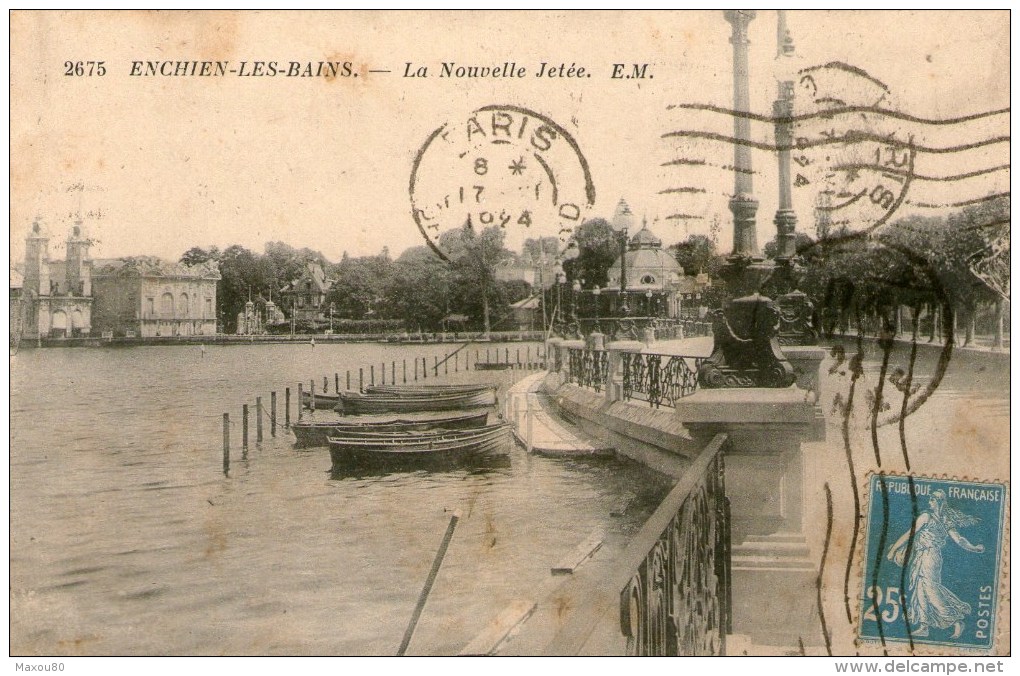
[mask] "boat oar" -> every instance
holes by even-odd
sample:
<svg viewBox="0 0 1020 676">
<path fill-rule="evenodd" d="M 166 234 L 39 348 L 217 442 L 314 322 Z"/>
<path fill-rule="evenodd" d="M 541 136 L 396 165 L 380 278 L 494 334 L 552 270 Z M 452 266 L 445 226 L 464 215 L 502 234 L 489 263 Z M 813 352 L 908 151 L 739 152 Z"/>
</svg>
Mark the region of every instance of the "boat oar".
<svg viewBox="0 0 1020 676">
<path fill-rule="evenodd" d="M 410 621 L 396 656 L 404 656 L 415 631 L 416 626 L 441 566 L 455 529 L 460 517 L 460 513 L 457 509 L 453 514 L 433 563 L 427 579 L 419 597 Z"/>
</svg>

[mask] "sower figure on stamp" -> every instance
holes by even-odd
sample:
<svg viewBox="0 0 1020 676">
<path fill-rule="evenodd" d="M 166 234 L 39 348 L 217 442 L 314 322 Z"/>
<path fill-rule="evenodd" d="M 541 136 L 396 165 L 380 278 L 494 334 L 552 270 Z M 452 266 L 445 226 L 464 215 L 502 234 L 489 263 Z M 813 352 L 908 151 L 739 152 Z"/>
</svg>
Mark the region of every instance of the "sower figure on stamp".
<svg viewBox="0 0 1020 676">
<path fill-rule="evenodd" d="M 952 638 L 958 638 L 963 632 L 963 619 L 971 613 L 971 606 L 960 599 L 942 583 L 943 548 L 949 538 L 966 551 L 981 554 L 985 546 L 972 544 L 956 529 L 976 524 L 978 520 L 948 506 L 945 491 L 935 490 L 929 499 L 929 510 L 919 515 L 914 527 L 914 538 L 909 562 L 905 561 L 910 530 L 903 534 L 889 550 L 887 557 L 901 566 L 908 565 L 908 610 L 910 623 L 918 628 L 912 634 L 919 637 L 927 636 L 931 626 L 941 629 L 953 626 Z"/>
</svg>

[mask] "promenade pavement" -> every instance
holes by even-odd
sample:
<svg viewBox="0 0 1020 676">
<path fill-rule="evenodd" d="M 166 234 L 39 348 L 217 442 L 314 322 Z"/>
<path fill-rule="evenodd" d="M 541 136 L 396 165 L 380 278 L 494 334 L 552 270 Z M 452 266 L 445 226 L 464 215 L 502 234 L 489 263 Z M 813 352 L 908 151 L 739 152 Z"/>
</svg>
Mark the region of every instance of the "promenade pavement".
<svg viewBox="0 0 1020 676">
<path fill-rule="evenodd" d="M 513 429 L 516 440 L 532 453 L 549 456 L 612 456 L 615 452 L 612 447 L 596 439 L 557 414 L 554 403 L 550 401 L 548 395 L 540 391 L 542 381 L 547 374 L 543 371 L 526 377 L 509 388 L 505 401 L 506 409 L 503 416 L 514 424 Z"/>
</svg>

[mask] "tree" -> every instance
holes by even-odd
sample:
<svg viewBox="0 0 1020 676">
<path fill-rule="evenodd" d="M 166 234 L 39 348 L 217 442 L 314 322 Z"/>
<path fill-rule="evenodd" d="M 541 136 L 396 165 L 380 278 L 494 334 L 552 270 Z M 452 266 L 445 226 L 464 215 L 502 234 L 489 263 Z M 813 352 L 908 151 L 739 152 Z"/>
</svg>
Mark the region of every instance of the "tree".
<svg viewBox="0 0 1020 676">
<path fill-rule="evenodd" d="M 390 317 L 402 319 L 407 329 L 439 330 L 444 317 L 450 312 L 451 286 L 453 282 L 453 270 L 449 263 L 441 259 L 427 246 L 418 246 L 406 249 L 395 262 L 384 293 L 386 310 Z"/>
<path fill-rule="evenodd" d="M 717 253 L 715 244 L 709 236 L 696 234 L 689 236 L 686 240 L 668 247 L 668 251 L 672 254 L 683 269 L 686 275 L 696 275 L 704 272 L 714 278 L 725 259 Z"/>
<path fill-rule="evenodd" d="M 180 258 L 180 262 L 189 266 L 199 265 L 211 261 L 219 261 L 221 254 L 217 247 L 213 246 L 207 250 L 197 247 L 193 247 L 186 251 Z"/>
<path fill-rule="evenodd" d="M 574 237 L 578 244 L 579 256 L 575 259 L 564 264 L 564 268 L 569 280 L 582 280 L 585 287 L 590 288 L 597 285 L 603 287 L 607 284 L 609 269 L 619 256 L 619 245 L 615 233 L 609 223 L 604 218 L 596 218 L 584 222 L 576 229 Z"/>
<path fill-rule="evenodd" d="M 266 242 L 264 247 L 265 257 L 271 262 L 277 282 L 277 289 L 281 288 L 290 282 L 301 277 L 304 273 L 306 264 L 310 262 L 318 263 L 325 270 L 329 269 L 330 263 L 320 252 L 311 250 L 307 248 L 297 249 L 279 241 Z"/>
<path fill-rule="evenodd" d="M 799 256 L 803 257 L 812 255 L 816 249 L 814 239 L 805 233 L 797 231 L 794 235 L 795 250 Z M 771 259 L 777 258 L 779 251 L 778 239 L 775 237 L 766 243 L 763 249 L 763 253 L 766 258 Z"/>
<path fill-rule="evenodd" d="M 558 238 L 553 236 L 538 238 L 529 238 L 524 241 L 520 258 L 527 264 L 536 265 L 544 259 L 547 261 L 555 260 L 560 250 L 561 246 Z"/>
<path fill-rule="evenodd" d="M 335 316 L 348 319 L 380 318 L 386 315 L 384 301 L 393 271 L 393 263 L 385 250 L 379 255 L 354 258 L 345 255 L 339 264 L 330 269 L 336 280 L 327 295 L 326 302 L 335 305 Z"/>
<path fill-rule="evenodd" d="M 464 314 L 472 315 L 470 311 L 480 304 L 483 321 L 483 329 L 487 335 L 491 330 L 491 306 L 500 302 L 499 292 L 494 275 L 495 267 L 513 255 L 504 246 L 504 233 L 499 226 L 490 226 L 477 233 L 469 223 L 461 228 L 448 231 L 440 235 L 440 245 L 443 251 L 449 252 L 456 281 L 456 299 L 461 307 L 468 311 Z"/>
<path fill-rule="evenodd" d="M 226 331 L 230 332 L 236 329 L 236 316 L 244 310 L 245 303 L 251 298 L 268 294 L 269 289 L 275 286 L 276 280 L 272 264 L 268 259 L 262 257 L 239 245 L 232 245 L 223 251 L 220 260 L 220 268 L 221 278 L 217 295 L 218 307 Z"/>
</svg>

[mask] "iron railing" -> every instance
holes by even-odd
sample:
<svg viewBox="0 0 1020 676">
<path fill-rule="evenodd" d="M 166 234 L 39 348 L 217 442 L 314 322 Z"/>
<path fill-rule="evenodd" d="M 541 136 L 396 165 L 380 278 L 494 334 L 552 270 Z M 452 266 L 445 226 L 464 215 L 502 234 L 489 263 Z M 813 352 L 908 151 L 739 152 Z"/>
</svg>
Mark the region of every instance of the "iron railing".
<svg viewBox="0 0 1020 676">
<path fill-rule="evenodd" d="M 599 646 L 586 645 L 599 633 L 595 631 L 603 619 L 618 607 L 619 625 L 629 655 L 666 656 L 725 655 L 725 638 L 732 630 L 730 507 L 725 492 L 723 452 L 728 436 L 719 434 L 706 446 L 613 565 L 613 570 L 595 583 L 594 589 L 573 608 L 543 652 L 548 655 L 598 654 Z"/>
<path fill-rule="evenodd" d="M 595 332 L 602 333 L 607 341 L 628 340 L 644 340 L 646 328 L 653 328 L 655 340 L 668 340 L 712 335 L 712 326 L 710 322 L 688 319 L 671 319 L 634 316 L 636 317 L 610 317 L 598 319 L 590 318 L 579 319 L 574 321 L 557 323 L 554 328 L 558 336 L 570 339 L 584 338 Z"/>
<path fill-rule="evenodd" d="M 671 324 L 660 324 L 655 327 L 655 336 L 657 340 L 663 340 L 698 337 L 708 336 L 712 335 L 712 323 L 703 321 L 684 319 Z"/>
<path fill-rule="evenodd" d="M 653 407 L 658 408 L 662 405 L 674 408 L 678 400 L 695 393 L 698 385 L 698 374 L 703 358 L 669 355 L 622 352 L 623 378 L 623 400 L 636 399 L 646 401 Z"/>
<path fill-rule="evenodd" d="M 569 382 L 575 383 L 583 387 L 591 388 L 599 393 L 606 384 L 608 376 L 608 352 L 604 350 L 597 350 L 570 348 L 568 352 L 568 366 Z"/>
</svg>

